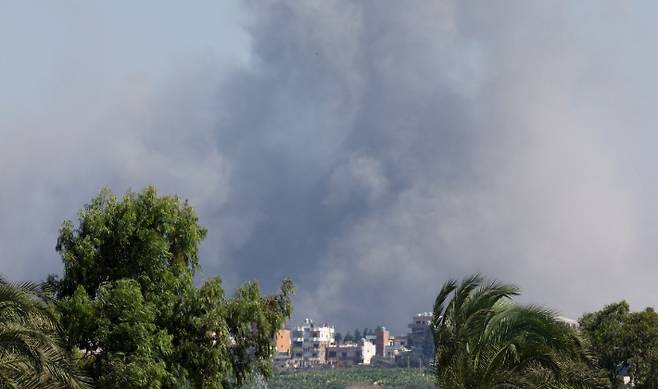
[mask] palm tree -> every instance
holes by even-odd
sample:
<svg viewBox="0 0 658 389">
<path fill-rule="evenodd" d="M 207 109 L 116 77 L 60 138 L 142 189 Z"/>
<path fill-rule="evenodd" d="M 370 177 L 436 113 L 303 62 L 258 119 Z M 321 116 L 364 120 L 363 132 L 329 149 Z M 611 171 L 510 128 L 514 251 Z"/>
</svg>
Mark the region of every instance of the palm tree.
<svg viewBox="0 0 658 389">
<path fill-rule="evenodd" d="M 536 306 L 524 306 L 513 303 L 511 298 L 520 294 L 518 287 L 493 281 L 486 281 L 477 274 L 465 279 L 459 284 L 454 279 L 445 283 L 435 301 L 433 312 L 432 329 L 435 352 L 435 374 L 440 387 L 453 389 L 536 388 L 556 388 L 571 387 L 594 388 L 602 387 L 585 380 L 578 380 L 577 386 L 573 386 L 572 377 L 566 368 L 571 361 L 587 361 L 583 345 L 577 333 L 558 321 L 555 314 L 549 310 Z"/>
<path fill-rule="evenodd" d="M 15 284 L 0 278 L 0 388 L 88 388 L 86 381 L 71 362 L 59 336 L 58 321 L 49 304 L 50 300 L 49 295 L 39 284 L 29 283 Z"/>
</svg>

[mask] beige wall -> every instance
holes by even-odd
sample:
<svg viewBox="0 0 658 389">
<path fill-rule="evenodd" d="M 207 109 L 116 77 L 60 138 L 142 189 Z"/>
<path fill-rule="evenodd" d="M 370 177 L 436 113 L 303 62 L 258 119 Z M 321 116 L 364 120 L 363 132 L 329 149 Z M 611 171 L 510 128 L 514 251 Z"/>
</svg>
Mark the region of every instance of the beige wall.
<svg viewBox="0 0 658 389">
<path fill-rule="evenodd" d="M 281 329 L 277 331 L 275 337 L 275 341 L 276 349 L 277 353 L 290 353 L 291 343 L 291 334 L 290 330 L 286 329 Z"/>
</svg>

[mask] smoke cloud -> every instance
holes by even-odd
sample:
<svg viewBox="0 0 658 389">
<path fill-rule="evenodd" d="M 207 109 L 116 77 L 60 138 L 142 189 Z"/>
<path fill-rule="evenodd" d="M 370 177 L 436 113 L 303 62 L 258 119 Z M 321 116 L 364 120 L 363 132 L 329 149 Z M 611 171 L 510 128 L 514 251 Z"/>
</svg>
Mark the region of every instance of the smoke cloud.
<svg viewBox="0 0 658 389">
<path fill-rule="evenodd" d="M 66 99 L 54 94 L 48 115 L 0 118 L 0 176 L 4 180 L 0 204 L 0 242 L 3 272 L 13 277 L 36 278 L 61 267 L 53 250 L 58 223 L 75 212 L 103 184 L 119 191 L 155 183 L 161 190 L 190 198 L 210 232 L 203 248 L 203 277 L 220 274 L 230 286 L 255 277 L 270 291 L 287 275 L 296 282 L 295 321 L 305 316 L 336 323 L 340 329 L 385 325 L 400 333 L 413 313 L 428 310 L 443 281 L 477 272 L 521 285 L 524 301 L 545 304 L 573 317 L 624 297 L 636 308 L 654 304 L 658 289 L 655 282 L 656 191 L 654 114 L 656 49 L 647 39 L 655 29 L 639 4 L 608 2 L 538 5 L 520 1 L 501 4 L 473 4 L 457 1 L 249 1 L 244 8 L 250 44 L 250 60 L 241 66 L 226 66 L 217 58 L 195 57 L 167 81 L 156 85 L 136 81 L 100 86 L 104 96 L 89 109 L 89 99 L 98 100 L 89 77 L 67 88 Z"/>
</svg>

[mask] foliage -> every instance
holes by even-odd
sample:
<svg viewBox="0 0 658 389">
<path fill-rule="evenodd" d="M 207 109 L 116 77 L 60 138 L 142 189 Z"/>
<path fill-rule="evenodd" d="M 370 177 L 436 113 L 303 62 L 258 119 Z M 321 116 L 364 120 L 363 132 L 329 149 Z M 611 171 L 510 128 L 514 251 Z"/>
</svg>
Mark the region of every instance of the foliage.
<svg viewBox="0 0 658 389">
<path fill-rule="evenodd" d="M 365 336 L 364 334 L 363 336 L 358 328 L 354 330 L 354 340 L 357 342 Z"/>
<path fill-rule="evenodd" d="M 138 193 L 129 192 L 120 201 L 106 188 L 80 211 L 78 226 L 67 220 L 61 227 L 57 247 L 65 266 L 64 278 L 56 283 L 61 299 L 59 306 L 70 347 L 82 350 L 85 354 L 86 367 L 98 387 L 147 388 L 223 388 L 240 387 L 248 376 L 256 372 L 268 377 L 271 373 L 272 340 L 276 331 L 290 315 L 291 282 L 284 280 L 279 295 L 262 296 L 256 282 L 249 282 L 238 289 L 234 298 L 226 298 L 219 278 L 210 279 L 198 288 L 193 285 L 193 274 L 199 267 L 198 246 L 206 234 L 189 204 L 173 196 L 159 196 L 153 187 Z"/>
<path fill-rule="evenodd" d="M 0 278 L 0 388 L 88 388 L 87 381 L 76 366 L 62 344 L 56 316 L 49 306 L 50 296 L 39 285 L 30 283 L 17 284 L 8 282 Z"/>
<path fill-rule="evenodd" d="M 550 369 L 535 367 L 528 371 L 527 383 L 527 387 L 538 388 L 569 389 L 589 389 L 593 388 L 604 389 L 610 389 L 610 381 L 606 376 L 605 371 L 594 369 L 590 364 L 569 358 L 562 358 L 558 360 L 560 371 L 560 376 L 556 377 Z"/>
<path fill-rule="evenodd" d="M 601 367 L 607 371 L 610 379 L 614 382 L 619 383 L 619 373 L 627 368 L 637 388 L 658 388 L 658 314 L 651 308 L 638 312 L 630 312 L 629 304 L 623 301 L 605 306 L 601 311 L 585 314 L 580 320 L 582 331 L 592 344 L 592 349 L 598 360 Z"/>
<path fill-rule="evenodd" d="M 150 187 L 139 193 L 128 192 L 120 202 L 109 189 L 105 188 L 79 212 L 79 224 L 76 229 L 71 221 L 65 221 L 61 228 L 56 247 L 64 262 L 65 276 L 61 283 L 61 294 L 70 296 L 79 285 L 83 286 L 90 297 L 94 298 L 102 283 L 127 278 L 137 279 L 145 294 L 165 293 L 174 288 L 187 288 L 193 271 L 199 268 L 198 245 L 208 232 L 198 224 L 197 215 L 185 200 L 182 204 L 176 196 L 158 196 L 154 188 Z M 166 295 L 162 299 L 165 304 L 163 314 L 170 316 L 176 302 L 176 296 Z"/>
<path fill-rule="evenodd" d="M 585 314 L 580 320 L 581 329 L 591 342 L 593 351 L 598 357 L 599 364 L 609 372 L 609 379 L 615 380 L 618 372 L 628 360 L 630 357 L 628 350 L 624 348 L 623 331 L 624 322 L 629 313 L 630 309 L 627 302 L 623 301 L 618 303 L 608 305 L 598 312 Z"/>
<path fill-rule="evenodd" d="M 477 274 L 464 280 L 459 284 L 453 280 L 445 283 L 435 301 L 432 325 L 435 354 L 435 368 L 438 384 L 443 388 L 534 388 L 538 387 L 553 388 L 570 387 L 566 366 L 572 363 L 588 366 L 584 347 L 578 335 L 557 320 L 552 312 L 541 307 L 517 305 L 510 298 L 519 294 L 517 287 L 493 281 L 487 283 Z M 600 387 L 592 370 L 592 385 L 582 382 L 582 388 Z"/>
<path fill-rule="evenodd" d="M 344 389 L 352 387 L 376 385 L 377 388 L 386 389 L 429 389 L 435 387 L 431 373 L 425 370 L 400 368 L 375 368 L 364 366 L 359 367 L 285 371 L 275 373 L 268 385 L 268 389 Z"/>
</svg>

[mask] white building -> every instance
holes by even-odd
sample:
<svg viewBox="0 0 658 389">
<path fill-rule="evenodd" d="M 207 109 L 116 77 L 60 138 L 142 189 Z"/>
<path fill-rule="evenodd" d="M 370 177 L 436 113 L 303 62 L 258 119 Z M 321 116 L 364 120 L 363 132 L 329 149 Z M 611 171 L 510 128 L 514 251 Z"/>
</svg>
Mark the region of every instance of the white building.
<svg viewBox="0 0 658 389">
<path fill-rule="evenodd" d="M 335 332 L 334 327 L 326 324 L 318 325 L 314 324 L 312 320 L 307 318 L 302 324 L 292 330 L 292 359 L 295 365 L 300 366 L 314 366 L 326 363 L 327 348 L 335 344 Z"/>
<path fill-rule="evenodd" d="M 347 366 L 360 364 L 369 365 L 372 358 L 376 352 L 376 345 L 365 339 L 361 339 L 357 344 L 346 344 L 329 346 L 327 350 L 327 363 L 334 365 Z"/>
</svg>

